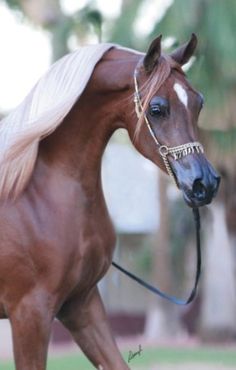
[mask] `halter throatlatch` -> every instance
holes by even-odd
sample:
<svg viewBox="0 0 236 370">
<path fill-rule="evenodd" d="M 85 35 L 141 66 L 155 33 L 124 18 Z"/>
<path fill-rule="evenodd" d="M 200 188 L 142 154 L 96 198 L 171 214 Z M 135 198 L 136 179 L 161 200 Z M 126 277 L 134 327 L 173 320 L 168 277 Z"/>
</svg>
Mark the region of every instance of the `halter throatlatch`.
<svg viewBox="0 0 236 370">
<path fill-rule="evenodd" d="M 198 142 L 191 142 L 177 146 L 173 147 L 169 147 L 166 145 L 160 144 L 151 126 L 143 107 L 142 102 L 140 96 L 138 84 L 137 79 L 137 69 L 135 69 L 134 76 L 134 83 L 135 89 L 134 96 L 135 110 L 138 118 L 143 117 L 149 131 L 152 137 L 158 148 L 160 156 L 161 156 L 165 165 L 167 172 L 173 180 L 177 187 L 178 187 L 177 181 L 174 174 L 169 161 L 168 156 L 170 155 L 176 160 L 193 153 L 196 151 L 198 153 L 203 153 L 204 151 L 202 144 Z"/>
</svg>

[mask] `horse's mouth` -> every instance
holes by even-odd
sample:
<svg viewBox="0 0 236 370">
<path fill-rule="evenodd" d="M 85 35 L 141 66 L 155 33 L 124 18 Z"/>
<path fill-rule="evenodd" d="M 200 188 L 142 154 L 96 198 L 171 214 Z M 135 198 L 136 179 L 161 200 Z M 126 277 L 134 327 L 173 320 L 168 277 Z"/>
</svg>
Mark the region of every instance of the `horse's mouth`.
<svg viewBox="0 0 236 370">
<path fill-rule="evenodd" d="M 189 194 L 189 192 L 182 191 L 183 195 L 183 198 L 186 203 L 189 207 L 194 208 L 201 207 L 211 203 L 214 196 L 210 196 L 205 198 L 201 200 L 197 199 Z"/>
<path fill-rule="evenodd" d="M 211 203 L 213 199 L 216 195 L 219 187 L 220 181 L 220 177 L 216 171 L 206 159 L 203 155 L 197 155 L 189 156 L 177 161 L 171 161 L 171 166 L 175 180 L 179 189 L 183 192 L 183 197 L 188 206 L 194 208 L 203 206 Z"/>
<path fill-rule="evenodd" d="M 193 182 L 191 189 L 190 189 L 186 186 L 183 184 L 179 186 L 179 187 L 183 194 L 183 197 L 188 206 L 192 207 L 193 208 L 204 206 L 210 204 L 215 196 L 216 196 L 219 186 L 220 182 L 220 177 L 215 177 L 213 182 L 209 184 L 207 185 L 209 186 L 204 185 L 201 180 L 197 179 Z"/>
</svg>

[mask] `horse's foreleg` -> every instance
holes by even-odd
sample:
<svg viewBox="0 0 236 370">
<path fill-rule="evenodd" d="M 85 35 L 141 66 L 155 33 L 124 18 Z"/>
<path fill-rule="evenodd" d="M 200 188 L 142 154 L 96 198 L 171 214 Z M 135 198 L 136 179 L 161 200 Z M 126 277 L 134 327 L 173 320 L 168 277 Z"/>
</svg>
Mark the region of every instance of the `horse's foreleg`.
<svg viewBox="0 0 236 370">
<path fill-rule="evenodd" d="M 95 288 L 88 300 L 81 305 L 81 297 L 75 297 L 64 305 L 61 310 L 58 317 L 71 333 L 77 343 L 96 368 L 102 370 L 130 370 L 120 354 L 110 330 L 104 307 L 97 288 Z"/>
<path fill-rule="evenodd" d="M 45 370 L 47 357 L 48 345 L 50 335 L 51 323 L 52 319 L 49 316 L 49 311 L 47 303 L 43 300 L 41 296 L 36 293 L 23 298 L 9 314 L 10 321 L 11 321 L 13 340 L 13 345 L 16 370 Z"/>
</svg>

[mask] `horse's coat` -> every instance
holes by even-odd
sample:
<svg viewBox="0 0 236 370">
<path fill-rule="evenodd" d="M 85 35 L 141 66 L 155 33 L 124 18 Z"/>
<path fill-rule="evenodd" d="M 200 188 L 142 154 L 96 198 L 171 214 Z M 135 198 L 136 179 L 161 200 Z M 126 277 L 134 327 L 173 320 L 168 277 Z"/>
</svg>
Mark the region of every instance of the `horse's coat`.
<svg viewBox="0 0 236 370">
<path fill-rule="evenodd" d="M 153 131 L 161 144 L 170 147 L 196 141 L 196 125 L 200 109 L 199 95 L 188 83 L 181 69 L 182 61 L 187 62 L 197 44 L 194 34 L 189 43 L 177 50 L 172 57 L 161 56 L 160 37 L 154 41 L 145 55 L 108 44 L 91 47 L 71 54 L 55 64 L 39 82 L 21 105 L 0 123 L 0 198 L 4 200 L 0 205 L 0 318 L 9 318 L 12 329 L 16 370 L 45 370 L 52 321 L 57 317 L 71 333 L 76 342 L 95 366 L 104 370 L 125 370 L 129 369 L 119 352 L 112 335 L 97 285 L 110 266 L 115 245 L 115 232 L 106 207 L 101 180 L 101 161 L 107 143 L 114 131 L 120 128 L 126 128 L 132 142 L 139 152 L 151 160 L 160 168 L 164 169 L 163 161 L 147 128 L 140 117 L 138 131 L 133 99 L 134 89 L 133 75 L 136 69 L 144 109 Z M 195 152 L 179 159 L 169 158 L 177 182 L 189 205 L 196 207 L 210 202 L 217 190 L 219 180 L 215 172 L 202 153 Z M 176 81 L 190 90 L 188 111 L 182 108 L 173 86 Z"/>
</svg>

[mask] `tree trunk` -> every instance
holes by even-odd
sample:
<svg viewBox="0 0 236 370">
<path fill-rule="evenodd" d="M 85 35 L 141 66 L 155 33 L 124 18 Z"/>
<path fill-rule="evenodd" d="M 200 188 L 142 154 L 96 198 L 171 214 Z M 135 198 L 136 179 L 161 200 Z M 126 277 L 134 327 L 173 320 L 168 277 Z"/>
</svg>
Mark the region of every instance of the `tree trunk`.
<svg viewBox="0 0 236 370">
<path fill-rule="evenodd" d="M 162 290 L 169 293 L 171 292 L 173 287 L 172 280 L 172 270 L 169 229 L 169 209 L 168 205 L 169 201 L 167 195 L 168 180 L 167 176 L 159 172 L 158 180 L 159 190 L 160 214 L 160 224 L 157 239 L 157 245 L 154 250 L 153 261 L 152 280 L 156 286 Z M 156 339 L 154 340 L 173 338 L 173 334 L 176 337 L 183 333 L 178 319 L 177 311 L 177 307 L 171 303 L 164 300 L 153 295 L 150 295 L 150 308 L 147 314 L 145 332 L 145 336 L 149 339 Z"/>
<path fill-rule="evenodd" d="M 68 37 L 69 25 L 69 19 L 62 13 L 59 0 L 21 0 L 21 7 L 23 12 L 28 19 L 34 24 L 43 28 L 46 28 L 51 33 L 52 37 L 52 62 L 57 60 L 68 52 L 67 41 Z"/>
<path fill-rule="evenodd" d="M 20 2 L 23 13 L 36 25 L 43 27 L 47 27 L 49 25 L 56 23 L 61 14 L 61 10 L 59 0 L 21 0 Z"/>
<path fill-rule="evenodd" d="M 202 339 L 218 341 L 233 338 L 236 332 L 236 287 L 234 265 L 234 261 L 233 244 L 228 232 L 226 225 L 225 209 L 224 202 L 212 204 L 210 208 L 212 222 L 208 227 L 205 249 L 204 262 L 203 289 L 203 303 L 201 308 L 200 331 Z"/>
</svg>

